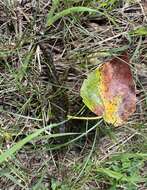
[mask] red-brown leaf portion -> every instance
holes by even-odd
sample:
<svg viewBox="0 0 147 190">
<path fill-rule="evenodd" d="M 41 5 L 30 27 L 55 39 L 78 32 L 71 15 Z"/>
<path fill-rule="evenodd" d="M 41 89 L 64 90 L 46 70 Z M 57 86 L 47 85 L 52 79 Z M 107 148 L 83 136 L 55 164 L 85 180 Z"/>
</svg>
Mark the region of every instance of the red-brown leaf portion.
<svg viewBox="0 0 147 190">
<path fill-rule="evenodd" d="M 103 116 L 103 115 L 105 111 L 104 105 L 97 105 L 92 111 L 98 116 Z"/>
<path fill-rule="evenodd" d="M 100 68 L 101 78 L 101 82 L 103 87 L 100 92 L 101 97 L 103 100 L 107 100 L 108 100 L 106 104 L 105 101 L 104 101 L 104 105 L 105 109 L 109 109 L 109 106 L 106 105 L 108 102 L 110 106 L 111 102 L 115 104 L 115 99 L 116 97 L 120 97 L 120 102 L 116 105 L 118 106 L 117 111 L 118 116 L 120 119 L 118 122 L 116 119 L 116 125 L 119 125 L 128 119 L 129 116 L 135 111 L 136 107 L 136 102 L 135 85 L 133 80 L 131 71 L 129 63 L 128 55 L 129 54 L 125 53 L 120 56 L 113 59 L 111 61 L 104 64 Z M 108 111 L 107 115 L 113 113 Z"/>
</svg>

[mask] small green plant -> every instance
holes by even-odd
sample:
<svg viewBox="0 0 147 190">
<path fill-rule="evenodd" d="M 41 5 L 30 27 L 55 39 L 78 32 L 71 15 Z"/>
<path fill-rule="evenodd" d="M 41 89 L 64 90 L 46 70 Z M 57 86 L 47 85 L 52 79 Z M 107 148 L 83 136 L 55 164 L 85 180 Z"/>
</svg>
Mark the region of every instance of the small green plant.
<svg viewBox="0 0 147 190">
<path fill-rule="evenodd" d="M 105 162 L 103 167 L 97 168 L 98 173 L 100 173 L 103 177 L 107 179 L 110 185 L 110 190 L 116 190 L 119 188 L 117 187 L 122 187 L 125 189 L 133 190 L 137 190 L 137 184 L 140 183 L 145 182 L 147 179 L 146 177 L 141 175 L 141 171 L 140 169 L 144 166 L 145 162 L 144 159 L 135 157 L 133 158 L 125 157 L 125 153 L 124 156 L 120 157 L 120 159 L 118 160 L 114 160 Z"/>
<path fill-rule="evenodd" d="M 54 179 L 52 179 L 51 182 L 51 190 L 69 190 L 70 189 L 66 184 L 62 184 L 62 183 Z"/>
</svg>

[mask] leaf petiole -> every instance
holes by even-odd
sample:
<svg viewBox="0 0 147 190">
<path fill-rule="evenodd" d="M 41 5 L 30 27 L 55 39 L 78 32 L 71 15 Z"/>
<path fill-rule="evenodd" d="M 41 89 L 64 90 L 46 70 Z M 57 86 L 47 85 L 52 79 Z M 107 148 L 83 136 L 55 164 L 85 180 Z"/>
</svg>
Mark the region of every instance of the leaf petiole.
<svg viewBox="0 0 147 190">
<path fill-rule="evenodd" d="M 70 119 L 84 120 L 95 120 L 103 118 L 101 117 L 103 116 L 90 117 L 79 117 L 75 116 L 67 115 L 67 118 Z"/>
</svg>

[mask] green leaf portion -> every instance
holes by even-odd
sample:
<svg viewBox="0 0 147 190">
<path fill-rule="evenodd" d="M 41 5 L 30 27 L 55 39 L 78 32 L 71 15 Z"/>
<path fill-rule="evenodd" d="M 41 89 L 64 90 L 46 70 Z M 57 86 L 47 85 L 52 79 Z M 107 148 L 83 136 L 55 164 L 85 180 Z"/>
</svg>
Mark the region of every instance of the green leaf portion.
<svg viewBox="0 0 147 190">
<path fill-rule="evenodd" d="M 98 88 L 100 81 L 100 73 L 99 69 L 95 69 L 94 71 L 89 74 L 87 79 L 85 79 L 81 88 L 80 94 L 83 99 L 83 101 L 88 108 L 92 111 L 98 106 L 102 105 L 102 101 L 99 94 L 99 90 Z"/>
</svg>

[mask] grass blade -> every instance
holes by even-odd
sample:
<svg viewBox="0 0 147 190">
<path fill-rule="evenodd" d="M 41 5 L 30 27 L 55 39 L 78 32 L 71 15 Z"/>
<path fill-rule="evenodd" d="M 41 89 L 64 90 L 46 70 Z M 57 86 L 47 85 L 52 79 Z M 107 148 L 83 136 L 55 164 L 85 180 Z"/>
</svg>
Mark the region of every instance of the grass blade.
<svg viewBox="0 0 147 190">
<path fill-rule="evenodd" d="M 56 14 L 55 16 L 51 17 L 49 16 L 51 15 L 48 15 L 47 20 L 47 26 L 50 26 L 59 19 L 69 14 L 83 12 L 96 13 L 100 13 L 99 11 L 91 8 L 78 6 L 79 7 L 72 7 L 64 10 Z"/>
<path fill-rule="evenodd" d="M 60 125 L 66 122 L 66 121 L 63 122 L 55 124 L 51 124 L 44 128 L 39 129 L 37 130 L 33 133 L 29 135 L 14 145 L 10 148 L 0 155 L 0 164 L 4 162 L 5 160 L 6 162 L 6 159 L 12 156 L 19 150 L 27 143 L 32 140 L 38 136 L 43 132 L 48 129 L 59 126 Z M 52 134 L 51 137 L 53 136 Z"/>
<path fill-rule="evenodd" d="M 97 170 L 98 172 L 103 174 L 111 178 L 115 179 L 119 181 L 119 180 L 127 182 L 135 183 L 138 182 L 142 182 L 146 181 L 146 178 L 145 178 L 138 176 L 128 176 L 119 172 L 111 170 L 107 168 L 97 168 Z"/>
</svg>

